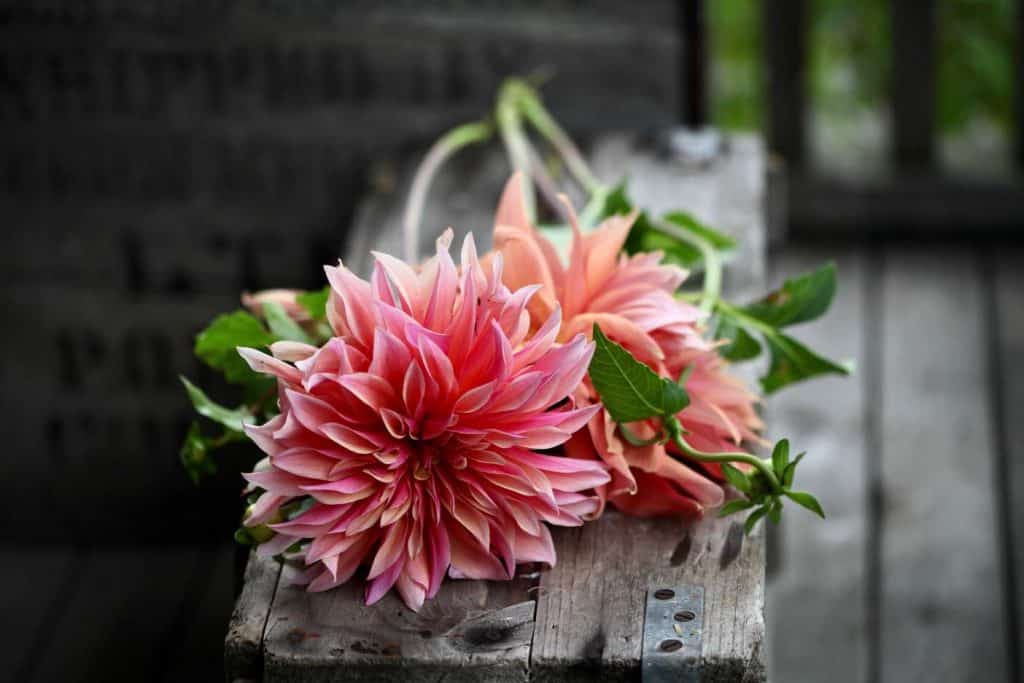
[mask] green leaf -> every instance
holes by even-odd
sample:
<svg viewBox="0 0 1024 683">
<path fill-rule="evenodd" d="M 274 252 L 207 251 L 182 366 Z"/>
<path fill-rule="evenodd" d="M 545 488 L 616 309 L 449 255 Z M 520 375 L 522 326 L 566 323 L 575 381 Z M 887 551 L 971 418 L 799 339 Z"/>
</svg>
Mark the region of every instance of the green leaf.
<svg viewBox="0 0 1024 683">
<path fill-rule="evenodd" d="M 209 366 L 222 372 L 227 381 L 238 384 L 245 384 L 257 381 L 265 383 L 266 378 L 253 372 L 236 351 L 239 346 L 262 348 L 269 346 L 275 339 L 254 316 L 244 311 L 239 310 L 232 313 L 220 315 L 204 330 L 197 335 L 194 351 L 197 357 Z"/>
<path fill-rule="evenodd" d="M 624 250 L 630 254 L 642 252 L 660 251 L 664 253 L 663 261 L 691 269 L 699 269 L 703 260 L 700 250 L 690 243 L 674 238 L 655 228 L 647 212 L 639 211 L 624 245 Z M 734 245 L 731 239 L 704 226 L 687 214 L 678 212 L 665 215 L 664 219 L 708 241 L 715 247 L 726 249 Z M 612 189 L 606 196 L 601 214 L 601 218 L 632 213 L 635 207 L 626 191 L 626 184 L 624 181 Z"/>
<path fill-rule="evenodd" d="M 251 412 L 244 406 L 234 409 L 230 409 L 218 404 L 211 399 L 200 389 L 183 376 L 178 377 L 185 387 L 194 408 L 201 415 L 222 425 L 228 429 L 237 432 L 243 432 L 243 424 L 254 423 L 254 418 Z"/>
<path fill-rule="evenodd" d="M 722 463 L 721 468 L 727 480 L 738 490 L 745 493 L 749 493 L 751 489 L 751 481 L 747 475 L 733 465 L 726 463 Z"/>
<path fill-rule="evenodd" d="M 749 305 L 740 310 L 748 315 L 772 327 L 780 328 L 816 319 L 825 313 L 830 306 L 837 287 L 836 266 L 830 262 L 812 272 L 793 279 L 787 280 L 779 290 L 774 291 L 758 302 Z"/>
<path fill-rule="evenodd" d="M 813 512 L 823 519 L 825 518 L 825 514 L 819 503 L 813 495 L 807 492 L 791 491 L 786 491 L 785 495 L 799 505 Z"/>
<path fill-rule="evenodd" d="M 739 498 L 729 501 L 723 505 L 718 514 L 719 517 L 724 517 L 737 512 L 753 507 L 756 503 L 748 499 Z"/>
<path fill-rule="evenodd" d="M 674 415 L 687 406 L 689 399 L 685 389 L 669 379 L 660 377 L 648 367 L 637 360 L 626 350 L 606 337 L 595 323 L 593 330 L 595 351 L 589 367 L 589 375 L 605 407 L 616 422 L 632 422 L 655 416 L 665 416 Z"/>
<path fill-rule="evenodd" d="M 267 302 L 262 305 L 262 312 L 273 335 L 279 339 L 311 344 L 312 340 L 300 326 L 290 317 L 279 303 L 273 302 Z"/>
<path fill-rule="evenodd" d="M 330 291 L 330 287 L 324 287 L 323 289 L 303 292 L 296 296 L 297 303 L 305 309 L 315 321 L 322 321 L 326 320 L 326 307 Z"/>
<path fill-rule="evenodd" d="M 737 245 L 734 239 L 710 228 L 696 220 L 692 215 L 682 212 L 671 212 L 664 215 L 664 219 L 703 239 L 716 249 L 720 251 L 726 251 L 734 249 Z"/>
<path fill-rule="evenodd" d="M 777 524 L 781 521 L 781 517 L 782 507 L 781 502 L 777 497 L 769 504 L 768 517 L 772 523 Z"/>
<path fill-rule="evenodd" d="M 732 316 L 724 312 L 720 312 L 717 316 L 717 325 L 713 338 L 730 341 L 728 345 L 723 346 L 720 350 L 720 354 L 729 361 L 738 362 L 750 360 L 758 356 L 762 350 L 761 344 Z"/>
<path fill-rule="evenodd" d="M 792 485 L 795 474 L 796 467 L 806 454 L 805 452 L 801 452 L 792 462 L 787 465 L 783 473 L 781 483 L 784 488 L 787 488 Z"/>
<path fill-rule="evenodd" d="M 211 476 L 216 473 L 217 469 L 215 462 L 210 458 L 207 439 L 202 435 L 198 423 L 193 421 L 190 425 L 183 443 L 179 452 L 179 457 L 186 472 L 194 484 L 199 484 L 204 477 Z"/>
<path fill-rule="evenodd" d="M 784 473 L 785 469 L 789 462 L 789 444 L 788 439 L 781 439 L 774 447 L 772 453 L 772 464 L 773 470 L 777 477 L 781 477 Z"/>
<path fill-rule="evenodd" d="M 790 384 L 823 374 L 835 374 L 847 376 L 853 372 L 852 364 L 848 363 L 838 363 L 818 355 L 793 338 L 781 333 L 764 334 L 771 354 L 771 362 L 768 373 L 760 379 L 764 393 L 770 394 Z"/>
<path fill-rule="evenodd" d="M 744 525 L 745 533 L 749 536 L 753 531 L 758 521 L 766 515 L 768 511 L 768 504 L 760 506 L 752 512 L 750 514 L 747 518 Z"/>
</svg>

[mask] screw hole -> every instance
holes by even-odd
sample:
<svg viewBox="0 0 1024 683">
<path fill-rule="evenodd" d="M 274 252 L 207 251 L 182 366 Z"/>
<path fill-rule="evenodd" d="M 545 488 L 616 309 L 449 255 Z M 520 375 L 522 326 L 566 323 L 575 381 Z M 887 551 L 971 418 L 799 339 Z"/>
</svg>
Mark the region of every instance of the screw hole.
<svg viewBox="0 0 1024 683">
<path fill-rule="evenodd" d="M 684 644 L 680 640 L 674 639 L 666 639 L 659 643 L 658 649 L 663 652 L 674 652 L 680 650 Z"/>
<path fill-rule="evenodd" d="M 682 610 L 675 613 L 673 617 L 675 621 L 680 622 L 688 622 L 694 620 L 696 616 L 695 613 L 689 610 Z"/>
<path fill-rule="evenodd" d="M 662 600 L 669 600 L 675 597 L 675 592 L 670 589 L 658 589 L 654 594 L 655 598 Z"/>
</svg>

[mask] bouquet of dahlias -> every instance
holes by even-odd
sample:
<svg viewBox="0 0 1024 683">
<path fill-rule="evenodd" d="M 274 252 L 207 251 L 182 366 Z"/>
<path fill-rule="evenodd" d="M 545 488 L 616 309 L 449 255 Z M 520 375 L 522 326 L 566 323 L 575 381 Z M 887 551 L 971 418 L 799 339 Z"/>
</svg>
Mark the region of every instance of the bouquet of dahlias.
<svg viewBox="0 0 1024 683">
<path fill-rule="evenodd" d="M 699 518 L 712 509 L 724 515 L 748 509 L 747 531 L 764 517 L 778 522 L 784 498 L 824 516 L 813 495 L 791 489 L 797 464 L 783 439 L 765 460 L 748 451 L 762 444 L 756 394 L 730 372 L 731 363 L 753 359 L 766 347 L 771 359 L 760 385 L 766 394 L 817 374 L 850 372 L 847 366 L 819 356 L 782 331 L 787 326 L 816 318 L 827 310 L 837 284 L 831 264 L 793 281 L 755 303 L 739 306 L 720 297 L 721 255 L 733 242 L 681 212 L 656 218 L 631 205 L 624 188 L 603 185 L 527 83 L 512 79 L 501 89 L 493 119 L 456 128 L 431 149 L 414 179 L 405 217 L 406 260 L 380 253 L 368 282 L 340 264 L 324 268 L 328 286 L 318 293 L 277 290 L 242 296 L 245 309 L 219 317 L 196 338 L 196 355 L 242 389 L 243 405 L 227 409 L 182 378 L 196 411 L 224 429 L 209 437 L 193 422 L 182 449 L 183 464 L 195 480 L 215 469 L 211 453 L 226 443 L 249 438 L 266 456 L 244 475 L 249 505 L 235 538 L 285 560 L 294 580 L 314 592 L 329 589 L 364 571 L 368 604 L 395 588 L 413 610 L 436 594 L 444 578 L 510 579 L 520 562 L 556 562 L 549 525 L 575 526 L 600 516 L 609 504 L 627 514 Z M 471 234 L 453 259 L 450 230 L 439 237 L 433 257 L 416 264 L 418 220 L 432 177 L 452 152 L 500 133 L 515 170 L 496 210 L 492 251 L 479 255 Z M 526 123 L 550 143 L 590 199 L 581 215 L 553 191 L 557 181 L 539 164 Z M 540 188 L 564 225 L 538 227 L 534 187 Z M 690 270 L 703 272 L 700 291 L 679 291 Z"/>
</svg>

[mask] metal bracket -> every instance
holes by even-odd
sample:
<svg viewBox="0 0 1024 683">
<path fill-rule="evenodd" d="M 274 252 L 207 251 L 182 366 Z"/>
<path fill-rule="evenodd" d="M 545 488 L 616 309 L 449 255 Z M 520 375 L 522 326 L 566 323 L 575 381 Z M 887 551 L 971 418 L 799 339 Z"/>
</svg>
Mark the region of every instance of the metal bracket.
<svg viewBox="0 0 1024 683">
<path fill-rule="evenodd" d="M 702 640 L 704 587 L 695 585 L 681 586 L 652 588 L 647 592 L 641 660 L 642 682 L 647 683 L 700 683 Z"/>
</svg>

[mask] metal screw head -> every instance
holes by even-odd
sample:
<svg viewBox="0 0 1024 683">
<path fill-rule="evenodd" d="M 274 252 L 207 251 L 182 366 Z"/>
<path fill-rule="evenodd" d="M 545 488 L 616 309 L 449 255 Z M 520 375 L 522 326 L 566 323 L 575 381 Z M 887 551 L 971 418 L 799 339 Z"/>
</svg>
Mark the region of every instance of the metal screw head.
<svg viewBox="0 0 1024 683">
<path fill-rule="evenodd" d="M 682 641 L 675 639 L 667 639 L 660 642 L 658 646 L 658 649 L 663 652 L 674 652 L 680 650 L 683 646 Z"/>
<path fill-rule="evenodd" d="M 694 612 L 690 610 L 681 610 L 674 613 L 673 617 L 676 622 L 688 622 L 694 620 L 696 616 Z"/>
<path fill-rule="evenodd" d="M 655 591 L 654 595 L 657 599 L 662 600 L 672 600 L 675 596 L 675 592 L 670 589 L 660 589 Z"/>
</svg>

